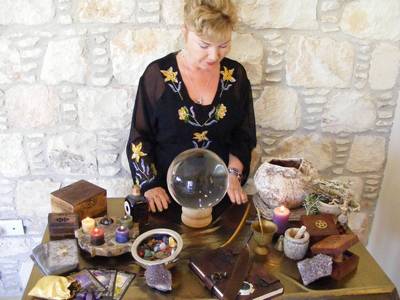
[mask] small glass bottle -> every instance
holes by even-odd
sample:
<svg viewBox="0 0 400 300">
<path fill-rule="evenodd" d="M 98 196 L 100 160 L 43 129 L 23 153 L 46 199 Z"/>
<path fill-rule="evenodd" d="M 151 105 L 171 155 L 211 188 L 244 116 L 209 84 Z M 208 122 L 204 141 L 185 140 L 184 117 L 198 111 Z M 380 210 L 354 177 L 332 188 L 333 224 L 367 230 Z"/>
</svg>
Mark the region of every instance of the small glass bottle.
<svg viewBox="0 0 400 300">
<path fill-rule="evenodd" d="M 147 224 L 148 220 L 148 203 L 145 197 L 141 194 L 139 185 L 134 185 L 133 188 L 133 192 L 125 198 L 124 207 L 126 214 L 132 216 L 133 220 L 133 222 L 141 224 Z"/>
</svg>

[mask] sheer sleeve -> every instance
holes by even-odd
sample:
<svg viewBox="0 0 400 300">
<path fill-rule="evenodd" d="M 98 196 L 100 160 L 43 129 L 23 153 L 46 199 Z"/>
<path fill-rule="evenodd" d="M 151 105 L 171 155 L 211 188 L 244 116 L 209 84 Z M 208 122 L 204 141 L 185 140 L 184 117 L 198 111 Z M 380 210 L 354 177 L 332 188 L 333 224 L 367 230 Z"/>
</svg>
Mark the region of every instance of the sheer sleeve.
<svg viewBox="0 0 400 300">
<path fill-rule="evenodd" d="M 160 85 L 156 86 L 160 72 L 158 67 L 154 64 L 148 67 L 140 79 L 136 96 L 132 119 L 130 132 L 127 145 L 127 155 L 132 177 L 134 183 L 140 185 L 142 193 L 149 189 L 160 185 L 160 181 L 157 175 L 155 156 L 154 157 L 156 128 L 155 123 L 155 106 L 160 93 Z"/>
<path fill-rule="evenodd" d="M 244 179 L 242 183 L 245 183 L 249 174 L 251 157 L 251 153 L 252 149 L 256 146 L 256 132 L 254 111 L 251 87 L 250 83 L 243 68 L 243 83 L 241 87 L 240 94 L 241 99 L 243 102 L 243 114 L 239 123 L 232 132 L 230 139 L 231 142 L 229 152 L 238 158 L 242 162 L 243 166 L 243 177 Z"/>
</svg>

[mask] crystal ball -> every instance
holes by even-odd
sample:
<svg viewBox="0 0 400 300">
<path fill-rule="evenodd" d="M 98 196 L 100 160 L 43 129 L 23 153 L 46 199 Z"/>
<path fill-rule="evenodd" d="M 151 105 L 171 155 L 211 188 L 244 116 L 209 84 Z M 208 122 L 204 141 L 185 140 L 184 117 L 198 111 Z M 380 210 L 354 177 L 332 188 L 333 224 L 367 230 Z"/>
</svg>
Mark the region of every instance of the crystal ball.
<svg viewBox="0 0 400 300">
<path fill-rule="evenodd" d="M 167 184 L 169 192 L 175 201 L 184 207 L 196 209 L 197 208 L 209 208 L 214 206 L 220 202 L 226 193 L 228 185 L 228 170 L 223 160 L 216 154 L 209 150 L 198 148 L 187 150 L 181 153 L 174 159 L 169 167 L 167 174 Z"/>
</svg>

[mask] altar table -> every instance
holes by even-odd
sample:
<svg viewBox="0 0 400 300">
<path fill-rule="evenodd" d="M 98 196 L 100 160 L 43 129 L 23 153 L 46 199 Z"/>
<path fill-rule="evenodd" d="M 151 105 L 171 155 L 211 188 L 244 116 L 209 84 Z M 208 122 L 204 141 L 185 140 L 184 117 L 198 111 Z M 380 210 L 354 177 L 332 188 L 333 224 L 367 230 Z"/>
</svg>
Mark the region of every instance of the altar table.
<svg viewBox="0 0 400 300">
<path fill-rule="evenodd" d="M 214 299 L 211 293 L 203 286 L 201 282 L 188 267 L 188 259 L 190 255 L 206 248 L 215 248 L 228 245 L 236 247 L 242 245 L 248 241 L 252 244 L 249 220 L 254 219 L 254 208 L 250 205 L 230 206 L 226 212 L 205 229 L 191 229 L 179 224 L 163 223 L 158 220 L 153 222 L 152 227 L 166 227 L 178 231 L 182 236 L 184 243 L 184 247 L 175 266 L 171 269 L 173 281 L 173 290 L 169 293 L 160 293 L 146 286 L 142 270 L 136 265 L 130 253 L 125 254 L 118 257 L 97 257 L 93 258 L 81 251 L 79 269 L 91 267 L 104 267 L 138 273 L 123 299 L 148 299 Z M 284 295 L 277 299 L 361 299 L 365 300 L 380 299 L 389 299 L 398 300 L 399 296 L 394 285 L 362 244 L 358 243 L 349 250 L 361 257 L 357 271 L 340 281 L 335 281 L 329 278 L 324 278 L 306 287 L 302 284 L 295 262 L 285 257 L 271 246 L 267 258 L 254 257 L 256 261 L 263 264 L 267 270 L 279 278 L 284 287 Z M 123 199 L 117 198 L 112 198 L 107 200 L 108 210 L 108 215 L 117 217 L 124 215 Z M 22 299 L 34 299 L 27 295 L 37 281 L 43 276 L 38 268 L 34 266 Z M 44 242 L 50 240 L 47 228 L 43 238 Z"/>
</svg>

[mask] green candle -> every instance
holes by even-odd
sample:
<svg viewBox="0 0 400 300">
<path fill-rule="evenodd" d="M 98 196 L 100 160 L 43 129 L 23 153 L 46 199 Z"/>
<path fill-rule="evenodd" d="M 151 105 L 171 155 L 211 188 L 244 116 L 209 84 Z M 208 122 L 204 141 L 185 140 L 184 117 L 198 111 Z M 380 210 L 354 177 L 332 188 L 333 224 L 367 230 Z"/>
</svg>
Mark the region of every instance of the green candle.
<svg viewBox="0 0 400 300">
<path fill-rule="evenodd" d="M 130 229 L 133 227 L 133 221 L 132 216 L 128 215 L 126 215 L 120 218 L 120 223 L 121 225 L 126 227 Z"/>
</svg>

